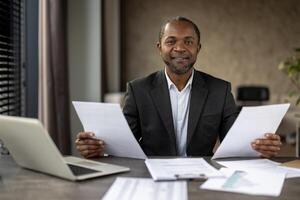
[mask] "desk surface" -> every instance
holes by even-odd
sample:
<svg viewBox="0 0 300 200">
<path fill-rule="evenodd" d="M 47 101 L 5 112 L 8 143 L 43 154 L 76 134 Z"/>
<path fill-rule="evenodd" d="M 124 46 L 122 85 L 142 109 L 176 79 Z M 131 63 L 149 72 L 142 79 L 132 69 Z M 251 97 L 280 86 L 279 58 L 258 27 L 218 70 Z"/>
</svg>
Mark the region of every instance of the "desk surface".
<svg viewBox="0 0 300 200">
<path fill-rule="evenodd" d="M 74 200 L 79 199 L 93 199 L 97 200 L 101 199 L 114 181 L 117 176 L 130 177 L 151 177 L 145 165 L 143 160 L 130 159 L 124 158 L 106 158 L 98 159 L 102 162 L 117 164 L 130 167 L 131 171 L 129 172 L 98 178 L 80 182 L 72 182 L 51 176 L 46 175 L 21 168 L 17 165 L 10 156 L 2 156 L 0 159 L 0 200 L 31 199 L 41 199 L 45 200 L 50 199 L 70 199 Z M 215 200 L 219 199 L 226 200 L 231 200 L 235 199 L 240 200 L 264 200 L 271 199 L 294 200 L 299 200 L 300 194 L 300 178 L 296 178 L 292 179 L 286 179 L 280 197 L 276 198 L 259 196 L 254 196 L 230 193 L 211 191 L 199 189 L 200 181 L 190 181 L 188 184 L 188 198 L 191 200 L 195 199 L 210 200 Z M 276 161 L 283 161 L 292 160 L 291 158 L 277 158 Z M 212 161 L 213 166 L 218 167 L 216 163 Z"/>
</svg>

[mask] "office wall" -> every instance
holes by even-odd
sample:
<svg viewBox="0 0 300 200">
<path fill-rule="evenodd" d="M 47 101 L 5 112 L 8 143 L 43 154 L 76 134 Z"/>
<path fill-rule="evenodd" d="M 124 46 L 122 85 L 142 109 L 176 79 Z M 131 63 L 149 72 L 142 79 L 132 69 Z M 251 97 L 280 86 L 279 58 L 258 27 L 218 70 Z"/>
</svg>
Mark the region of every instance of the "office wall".
<svg viewBox="0 0 300 200">
<path fill-rule="evenodd" d="M 270 86 L 273 101 L 277 101 L 293 87 L 285 75 L 278 71 L 277 67 L 280 61 L 285 58 L 293 52 L 293 48 L 300 47 L 300 0 L 287 0 L 283 1 L 277 0 L 215 0 L 211 1 L 205 0 L 146 0 L 142 1 L 138 0 L 126 0 L 123 7 L 124 45 L 124 62 L 122 66 L 127 81 L 147 74 L 162 68 L 163 64 L 156 49 L 156 43 L 158 36 L 158 32 L 162 22 L 171 17 L 180 15 L 185 16 L 191 19 L 200 27 L 202 36 L 201 37 L 202 48 L 195 66 L 198 69 L 229 81 L 232 83 L 233 89 L 240 84 L 262 84 Z"/>
<path fill-rule="evenodd" d="M 101 97 L 101 39 L 101 28 L 100 24 L 101 20 L 101 1 L 97 0 L 68 0 L 68 58 L 69 70 L 70 100 L 72 101 L 76 100 L 81 101 L 100 101 Z M 76 154 L 77 152 L 74 147 L 74 141 L 77 133 L 83 130 L 80 122 L 70 101 L 71 114 L 70 112 L 72 140 L 72 152 Z"/>
<path fill-rule="evenodd" d="M 120 37 L 121 33 L 120 26 L 120 0 L 102 0 L 103 4 L 103 14 L 102 25 L 103 29 L 102 34 L 103 45 L 102 48 L 103 52 L 102 57 L 102 63 L 106 68 L 105 77 L 107 82 L 103 89 L 103 93 L 107 93 L 107 92 L 111 93 L 120 91 L 121 81 L 121 77 L 120 79 L 121 74 L 120 70 L 121 66 L 121 54 L 120 43 L 121 45 Z"/>
</svg>

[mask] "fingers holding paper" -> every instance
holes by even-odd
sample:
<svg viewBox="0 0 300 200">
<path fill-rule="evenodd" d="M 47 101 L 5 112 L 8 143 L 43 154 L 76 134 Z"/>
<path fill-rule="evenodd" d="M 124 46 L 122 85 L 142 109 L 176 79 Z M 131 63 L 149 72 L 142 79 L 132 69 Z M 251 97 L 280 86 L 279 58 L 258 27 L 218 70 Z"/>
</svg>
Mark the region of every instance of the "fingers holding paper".
<svg viewBox="0 0 300 200">
<path fill-rule="evenodd" d="M 87 158 L 98 157 L 103 156 L 104 152 L 104 147 L 105 145 L 104 141 L 97 138 L 96 138 L 94 133 L 90 132 L 81 132 L 79 133 L 78 133 L 75 141 L 76 147 L 77 149 L 83 157 Z"/>
<path fill-rule="evenodd" d="M 282 145 L 281 141 L 280 136 L 273 133 L 266 133 L 264 137 L 265 138 L 259 138 L 255 140 L 251 143 L 252 148 L 258 152 L 262 154 L 260 155 L 263 157 L 269 158 L 277 155 Z"/>
</svg>

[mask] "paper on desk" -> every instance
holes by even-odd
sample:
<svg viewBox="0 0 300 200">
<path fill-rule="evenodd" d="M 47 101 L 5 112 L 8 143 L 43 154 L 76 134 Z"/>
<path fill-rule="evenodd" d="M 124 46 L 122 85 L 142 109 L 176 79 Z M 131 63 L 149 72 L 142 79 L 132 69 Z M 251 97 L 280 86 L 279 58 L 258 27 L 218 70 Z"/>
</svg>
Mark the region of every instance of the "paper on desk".
<svg viewBox="0 0 300 200">
<path fill-rule="evenodd" d="M 222 176 L 220 172 L 210 165 L 202 158 L 176 158 L 174 159 L 145 159 L 145 163 L 152 177 L 155 181 L 170 180 L 184 179 L 195 178 L 202 178 Z"/>
<path fill-rule="evenodd" d="M 245 160 L 225 161 L 216 161 L 223 166 L 233 169 L 237 170 L 250 171 L 260 171 L 278 173 L 282 173 L 286 174 L 286 178 L 289 178 L 300 177 L 300 169 L 298 169 L 287 167 L 280 166 L 280 163 L 276 162 L 266 159 L 253 159 L 249 160 Z"/>
<path fill-rule="evenodd" d="M 84 102 L 79 102 L 73 101 L 73 104 L 85 131 L 90 131 L 95 133 L 97 137 L 105 141 L 105 153 L 116 156 L 122 157 L 126 157 L 143 159 L 147 158 L 134 136 L 128 125 L 128 124 L 123 114 L 119 104 L 102 103 Z"/>
<path fill-rule="evenodd" d="M 200 188 L 203 189 L 222 191 L 230 192 L 247 194 L 254 195 L 279 196 L 283 186 L 285 173 L 277 173 L 257 171 L 245 172 L 239 172 L 232 169 L 225 168 L 221 168 L 220 170 L 226 178 L 211 178 L 201 185 Z"/>
<path fill-rule="evenodd" d="M 258 152 L 252 149 L 251 144 L 255 139 L 259 138 L 263 138 L 265 133 L 275 133 L 282 119 L 289 108 L 290 104 L 279 104 L 275 105 L 259 106 L 247 107 L 243 107 L 238 117 L 228 132 L 212 158 L 213 159 L 225 157 L 246 157 L 259 156 Z"/>
<path fill-rule="evenodd" d="M 151 179 L 141 178 L 132 178 L 118 177 L 105 195 L 103 200 L 158 200 L 188 200 L 187 188 L 187 184 L 185 181 L 167 182 L 155 182 Z"/>
</svg>

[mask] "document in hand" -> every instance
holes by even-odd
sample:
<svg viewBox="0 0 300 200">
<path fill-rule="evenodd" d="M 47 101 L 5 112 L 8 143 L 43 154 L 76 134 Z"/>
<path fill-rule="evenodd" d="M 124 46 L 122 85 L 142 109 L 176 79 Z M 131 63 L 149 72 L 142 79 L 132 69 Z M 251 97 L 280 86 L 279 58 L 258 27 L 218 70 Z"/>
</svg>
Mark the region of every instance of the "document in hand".
<svg viewBox="0 0 300 200">
<path fill-rule="evenodd" d="M 221 168 L 219 172 L 222 172 L 225 177 L 221 178 L 211 178 L 201 185 L 200 188 L 203 189 L 222 191 L 230 192 L 247 194 L 254 195 L 277 196 L 279 196 L 281 192 L 283 186 L 285 174 L 283 173 L 277 173 L 258 171 L 254 171 L 248 172 L 238 171 L 226 168 Z"/>
<path fill-rule="evenodd" d="M 282 119 L 289 108 L 290 104 L 279 104 L 275 105 L 259 106 L 247 107 L 243 107 L 238 117 L 230 129 L 215 153 L 212 159 L 227 157 L 248 157 L 259 156 L 258 152 L 252 149 L 251 144 L 255 139 L 259 138 L 263 138 L 265 133 L 275 133 Z"/>
<path fill-rule="evenodd" d="M 85 131 L 90 131 L 95 133 L 97 138 L 104 140 L 105 144 L 105 153 L 115 156 L 133 158 L 146 159 L 147 157 L 144 153 L 134 136 L 123 114 L 119 104 L 100 103 L 86 102 L 79 102 L 73 101 L 73 104 Z"/>
<path fill-rule="evenodd" d="M 220 172 L 210 165 L 202 158 L 177 158 L 173 159 L 145 159 L 145 163 L 152 177 L 156 181 L 171 180 L 190 179 L 205 179 L 209 177 L 218 177 L 223 175 Z"/>
<path fill-rule="evenodd" d="M 155 182 L 151 179 L 143 178 L 134 178 L 118 177 L 103 198 L 103 200 L 168 200 L 172 199 L 173 200 L 188 200 L 187 188 L 187 184 L 185 181 L 167 182 Z"/>
</svg>

